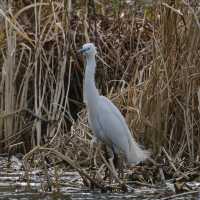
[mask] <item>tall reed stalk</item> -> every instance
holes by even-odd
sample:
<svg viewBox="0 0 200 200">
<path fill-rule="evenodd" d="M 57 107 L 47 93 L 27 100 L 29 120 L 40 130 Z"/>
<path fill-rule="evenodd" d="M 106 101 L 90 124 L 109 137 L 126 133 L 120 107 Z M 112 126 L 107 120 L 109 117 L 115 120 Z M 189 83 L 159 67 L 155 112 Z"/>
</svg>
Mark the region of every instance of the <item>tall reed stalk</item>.
<svg viewBox="0 0 200 200">
<path fill-rule="evenodd" d="M 163 152 L 163 147 L 175 160 L 186 156 L 190 161 L 195 161 L 199 152 L 200 131 L 199 116 L 199 98 L 198 94 L 200 81 L 199 55 L 200 39 L 199 10 L 194 6 L 197 1 L 188 2 L 183 0 L 179 1 L 156 1 L 146 7 L 137 4 L 133 4 L 120 1 L 93 1 L 75 1 L 66 0 L 60 1 L 36 1 L 30 2 L 24 1 L 20 6 L 13 1 L 13 8 L 6 11 L 1 9 L 0 13 L 4 20 L 5 25 L 0 34 L 5 33 L 5 43 L 0 43 L 2 51 L 0 56 L 1 70 L 0 86 L 1 90 L 0 103 L 1 114 L 0 119 L 0 144 L 6 150 L 10 145 L 21 141 L 25 142 L 27 149 L 30 149 L 37 145 L 48 144 L 61 150 L 67 150 L 70 155 L 77 151 L 76 159 L 87 154 L 90 135 L 87 128 L 86 116 L 83 110 L 78 117 L 78 123 L 74 123 L 76 112 L 83 108 L 82 95 L 83 62 L 76 50 L 86 41 L 96 42 L 98 53 L 97 85 L 104 95 L 109 96 L 118 106 L 126 118 L 130 128 L 138 140 L 142 140 L 155 154 Z M 70 132 L 70 124 L 74 125 Z"/>
</svg>

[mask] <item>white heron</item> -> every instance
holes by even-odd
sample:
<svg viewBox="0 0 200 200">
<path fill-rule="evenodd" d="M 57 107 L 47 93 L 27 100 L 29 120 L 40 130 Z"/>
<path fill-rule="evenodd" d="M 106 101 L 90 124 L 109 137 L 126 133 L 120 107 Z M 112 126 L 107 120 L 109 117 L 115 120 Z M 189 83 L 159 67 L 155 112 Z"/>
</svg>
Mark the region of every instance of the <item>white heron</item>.
<svg viewBox="0 0 200 200">
<path fill-rule="evenodd" d="M 84 100 L 88 113 L 88 118 L 89 124 L 94 134 L 92 142 L 96 142 L 100 141 L 106 144 L 107 147 L 111 153 L 109 160 L 111 166 L 116 176 L 116 173 L 113 162 L 114 154 L 122 153 L 129 164 L 136 164 L 143 161 L 149 157 L 149 152 L 143 149 L 137 144 L 130 131 L 124 118 L 118 109 L 109 99 L 104 96 L 100 95 L 95 85 L 95 79 L 96 61 L 95 56 L 97 52 L 95 47 L 93 43 L 86 43 L 78 52 L 82 52 L 86 59 L 86 64 L 84 86 L 84 91 L 83 89 L 84 96 Z"/>
</svg>

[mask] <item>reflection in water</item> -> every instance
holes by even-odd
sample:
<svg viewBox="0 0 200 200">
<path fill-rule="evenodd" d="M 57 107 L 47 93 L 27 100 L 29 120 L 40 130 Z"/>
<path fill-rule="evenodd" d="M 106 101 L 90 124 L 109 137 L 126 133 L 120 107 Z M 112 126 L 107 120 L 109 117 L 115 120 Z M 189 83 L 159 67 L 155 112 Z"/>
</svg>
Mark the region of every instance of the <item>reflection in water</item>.
<svg viewBox="0 0 200 200">
<path fill-rule="evenodd" d="M 19 162 L 15 159 L 13 159 L 12 165 L 8 166 L 7 158 L 0 157 L 0 200 L 66 200 L 70 199 L 91 200 L 100 200 L 107 199 L 105 200 L 124 199 L 140 200 L 155 199 L 168 199 L 164 197 L 172 193 L 168 187 L 160 188 L 154 188 L 140 187 L 135 188 L 134 192 L 122 193 L 102 193 L 99 191 L 92 191 L 85 187 L 82 183 L 81 178 L 78 173 L 74 172 L 67 172 L 63 170 L 60 170 L 59 175 L 59 185 L 60 186 L 56 185 L 56 180 L 54 180 L 54 173 L 55 173 L 53 169 L 49 169 L 49 173 L 52 178 L 51 182 L 54 187 L 52 192 L 44 192 L 47 184 L 43 175 L 40 170 L 33 170 L 29 176 L 30 178 L 28 182 L 26 179 L 25 172 Z M 183 197 L 172 198 L 176 200 L 181 200 L 185 199 L 190 200 L 200 200 L 200 194 L 196 194 L 194 195 L 188 195 Z M 197 188 L 200 186 L 196 184 Z"/>
</svg>

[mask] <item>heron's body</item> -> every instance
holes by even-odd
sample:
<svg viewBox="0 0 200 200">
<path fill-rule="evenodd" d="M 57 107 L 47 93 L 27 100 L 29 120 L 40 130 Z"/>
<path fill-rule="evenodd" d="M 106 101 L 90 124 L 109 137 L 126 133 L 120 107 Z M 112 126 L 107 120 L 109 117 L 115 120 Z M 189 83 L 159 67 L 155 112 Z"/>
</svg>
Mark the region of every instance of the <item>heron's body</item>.
<svg viewBox="0 0 200 200">
<path fill-rule="evenodd" d="M 84 101 L 85 101 L 89 116 L 89 123 L 96 138 L 106 144 L 109 148 L 113 150 L 115 154 L 122 152 L 129 164 L 130 162 L 135 164 L 146 159 L 149 155 L 148 151 L 142 150 L 139 146 L 135 141 L 130 131 L 124 118 L 116 106 L 107 98 L 103 96 L 100 96 L 98 91 L 95 85 L 95 78 L 96 62 L 95 60 L 96 50 L 92 42 L 87 44 L 83 45 L 83 49 L 81 50 L 85 52 L 86 60 L 86 65 L 84 87 Z"/>
</svg>

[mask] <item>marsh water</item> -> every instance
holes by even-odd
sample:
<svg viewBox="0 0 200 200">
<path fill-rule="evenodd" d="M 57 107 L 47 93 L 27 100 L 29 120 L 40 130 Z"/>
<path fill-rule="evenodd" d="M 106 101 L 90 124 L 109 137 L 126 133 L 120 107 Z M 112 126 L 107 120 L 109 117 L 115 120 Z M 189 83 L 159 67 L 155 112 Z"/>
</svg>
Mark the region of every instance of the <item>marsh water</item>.
<svg viewBox="0 0 200 200">
<path fill-rule="evenodd" d="M 200 200 L 200 194 L 197 192 L 192 192 L 188 194 L 181 196 L 176 196 L 173 192 L 173 187 L 161 186 L 155 187 L 139 186 L 130 185 L 130 187 L 135 189 L 125 193 L 119 192 L 111 192 L 103 193 L 98 190 L 93 190 L 89 189 L 83 185 L 81 178 L 77 172 L 69 171 L 65 171 L 62 169 L 57 169 L 56 173 L 54 169 L 48 169 L 49 176 L 52 177 L 50 181 L 53 186 L 52 192 L 45 192 L 47 188 L 47 182 L 44 176 L 39 170 L 32 170 L 29 174 L 29 178 L 27 179 L 20 160 L 15 157 L 11 158 L 11 160 L 9 163 L 7 157 L 0 157 L 0 200 L 63 200 L 78 199 L 82 200 L 89 199 L 87 200 L 106 199 L 110 200 L 113 199 L 127 199 L 140 200 L 159 199 L 164 200 L 169 199 L 184 200 L 182 199 L 193 200 Z M 59 180 L 59 187 L 57 184 L 56 176 Z M 196 187 L 200 187 L 199 186 L 196 182 Z"/>
</svg>

